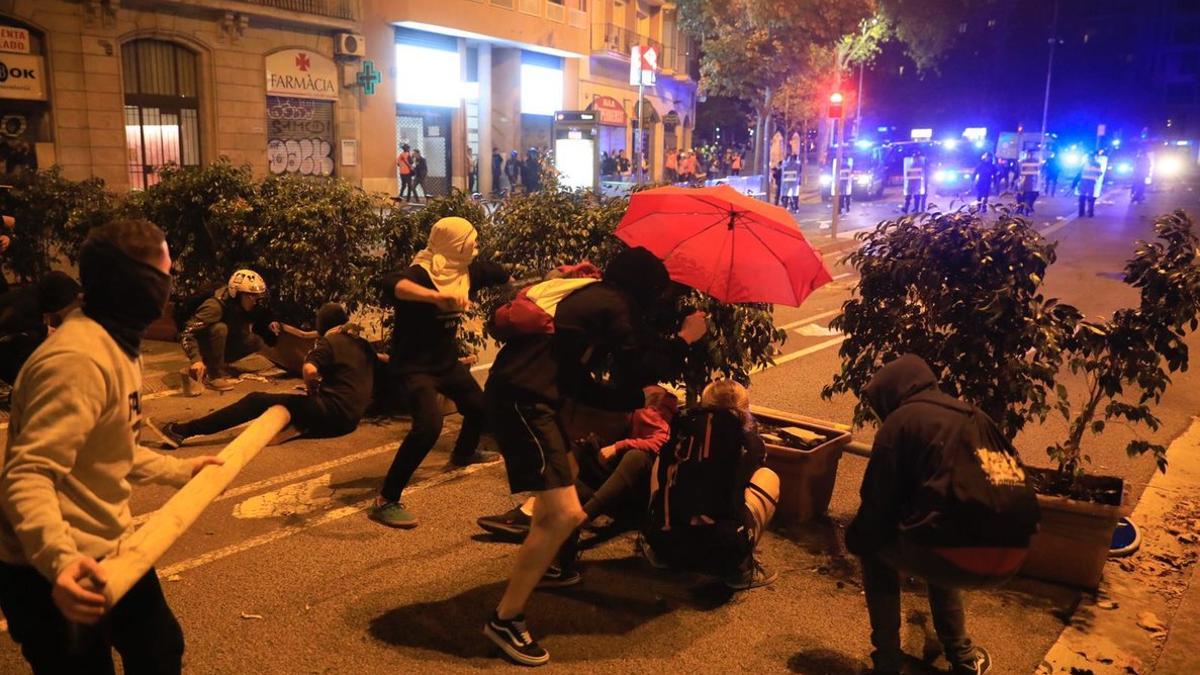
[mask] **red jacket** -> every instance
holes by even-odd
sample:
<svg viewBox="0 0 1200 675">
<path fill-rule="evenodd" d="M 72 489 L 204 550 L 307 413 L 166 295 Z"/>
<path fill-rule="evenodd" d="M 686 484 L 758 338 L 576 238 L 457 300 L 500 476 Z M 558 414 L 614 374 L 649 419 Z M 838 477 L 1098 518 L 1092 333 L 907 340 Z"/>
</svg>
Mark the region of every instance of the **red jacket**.
<svg viewBox="0 0 1200 675">
<path fill-rule="evenodd" d="M 662 396 L 655 405 L 638 409 L 632 413 L 630 434 L 629 438 L 617 441 L 614 445 L 619 454 L 635 448 L 655 455 L 670 437 L 670 422 L 676 414 L 678 403 L 674 396 Z"/>
</svg>

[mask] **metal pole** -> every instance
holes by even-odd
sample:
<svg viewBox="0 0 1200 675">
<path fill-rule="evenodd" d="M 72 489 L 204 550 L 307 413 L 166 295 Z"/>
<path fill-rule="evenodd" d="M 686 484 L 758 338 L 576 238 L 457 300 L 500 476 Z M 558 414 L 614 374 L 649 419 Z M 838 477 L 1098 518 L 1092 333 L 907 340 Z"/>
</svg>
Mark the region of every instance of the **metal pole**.
<svg viewBox="0 0 1200 675">
<path fill-rule="evenodd" d="M 644 83 L 643 76 L 639 70 L 637 115 L 638 113 L 634 161 L 636 162 L 635 171 L 635 182 L 640 185 L 643 179 L 642 168 L 642 159 L 644 132 L 645 115 L 644 110 Z"/>
<path fill-rule="evenodd" d="M 856 101 L 856 114 L 854 126 L 853 135 L 856 139 L 860 137 L 861 127 L 861 117 L 863 89 L 863 84 L 865 64 L 860 63 L 860 69 L 858 87 L 858 93 Z"/>
<path fill-rule="evenodd" d="M 1055 47 L 1057 43 L 1057 24 L 1059 12 L 1059 2 L 1055 0 L 1052 24 L 1052 34 L 1050 40 L 1049 56 L 1044 97 L 1043 113 L 1041 124 L 1041 136 L 1039 140 L 1039 166 L 1043 166 L 1045 162 L 1045 150 L 1048 119 L 1048 110 L 1051 87 L 1051 79 Z"/>
<path fill-rule="evenodd" d="M 836 126 L 837 136 L 837 144 L 835 154 L 833 181 L 834 188 L 840 188 L 840 172 L 842 168 L 844 136 L 844 121 L 841 117 L 833 121 Z M 833 217 L 831 221 L 831 238 L 836 240 L 837 236 L 840 210 L 840 199 L 835 198 Z M 835 189 L 832 194 L 840 196 L 840 189 Z"/>
</svg>

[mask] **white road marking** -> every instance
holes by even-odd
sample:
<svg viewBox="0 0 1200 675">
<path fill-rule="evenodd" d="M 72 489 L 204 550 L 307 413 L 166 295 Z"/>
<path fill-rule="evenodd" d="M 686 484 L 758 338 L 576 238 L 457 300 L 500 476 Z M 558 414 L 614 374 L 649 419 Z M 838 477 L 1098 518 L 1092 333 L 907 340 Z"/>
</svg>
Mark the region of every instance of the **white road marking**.
<svg viewBox="0 0 1200 675">
<path fill-rule="evenodd" d="M 368 449 L 319 464 L 306 467 L 300 469 L 229 489 L 217 497 L 213 502 L 232 499 L 268 488 L 294 481 L 316 473 L 327 472 L 338 467 L 390 451 L 393 452 L 399 448 L 400 442 L 393 442 Z M 153 512 L 137 515 L 132 522 L 132 527 L 137 527 L 149 519 Z"/>
<path fill-rule="evenodd" d="M 821 319 L 834 316 L 842 311 L 839 309 L 835 309 L 806 317 L 789 323 L 779 327 L 780 330 L 789 331 L 809 323 L 813 323 Z"/>
<path fill-rule="evenodd" d="M 233 518 L 244 519 L 258 519 L 299 515 L 327 508 L 332 502 L 334 491 L 330 486 L 331 474 L 326 473 L 313 479 L 288 485 L 278 489 L 251 497 L 235 505 L 232 512 Z"/>
<path fill-rule="evenodd" d="M 242 552 L 281 540 L 288 537 L 341 519 L 364 511 L 372 505 L 374 499 L 373 495 L 353 504 L 329 511 L 305 523 L 296 525 L 284 525 L 277 530 L 253 537 L 176 563 L 158 570 L 159 576 L 163 578 L 182 573 Z M 475 464 L 463 468 L 441 474 L 406 488 L 405 493 L 409 494 L 442 484 L 476 472 L 493 465 L 491 464 Z"/>
<path fill-rule="evenodd" d="M 842 335 L 842 333 L 825 326 L 815 323 L 808 323 L 794 330 L 799 335 L 805 337 L 829 337 Z"/>
<path fill-rule="evenodd" d="M 842 335 L 803 349 L 792 352 L 776 358 L 773 365 L 754 369 L 751 374 L 755 374 L 773 367 L 779 366 L 794 360 L 810 355 L 841 343 L 846 339 L 846 336 Z"/>
</svg>

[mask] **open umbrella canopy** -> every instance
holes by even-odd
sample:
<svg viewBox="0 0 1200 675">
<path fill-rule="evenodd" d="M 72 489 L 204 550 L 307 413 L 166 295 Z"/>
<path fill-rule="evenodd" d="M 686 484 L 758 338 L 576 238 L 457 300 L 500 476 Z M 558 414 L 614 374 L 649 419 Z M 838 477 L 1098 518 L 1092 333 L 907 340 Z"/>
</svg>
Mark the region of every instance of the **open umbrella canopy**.
<svg viewBox="0 0 1200 675">
<path fill-rule="evenodd" d="M 631 198 L 630 205 L 615 234 L 628 245 L 645 247 L 662 259 L 672 279 L 703 292 L 723 302 L 755 302 L 797 306 L 814 290 L 832 280 L 820 256 L 805 239 L 786 210 L 744 195 L 725 185 L 708 188 L 665 187 L 636 192 Z"/>
</svg>

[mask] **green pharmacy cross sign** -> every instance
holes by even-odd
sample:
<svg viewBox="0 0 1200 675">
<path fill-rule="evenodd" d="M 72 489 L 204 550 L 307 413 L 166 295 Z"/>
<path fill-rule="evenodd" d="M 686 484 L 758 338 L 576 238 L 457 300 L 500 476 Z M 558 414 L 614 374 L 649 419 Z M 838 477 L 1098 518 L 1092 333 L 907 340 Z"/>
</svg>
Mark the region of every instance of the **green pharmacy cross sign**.
<svg viewBox="0 0 1200 675">
<path fill-rule="evenodd" d="M 374 66 L 373 61 L 369 60 L 364 60 L 361 69 L 356 78 L 358 84 L 366 95 L 373 95 L 377 84 L 381 83 L 381 73 Z"/>
</svg>

